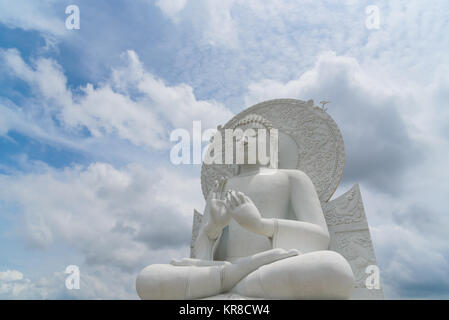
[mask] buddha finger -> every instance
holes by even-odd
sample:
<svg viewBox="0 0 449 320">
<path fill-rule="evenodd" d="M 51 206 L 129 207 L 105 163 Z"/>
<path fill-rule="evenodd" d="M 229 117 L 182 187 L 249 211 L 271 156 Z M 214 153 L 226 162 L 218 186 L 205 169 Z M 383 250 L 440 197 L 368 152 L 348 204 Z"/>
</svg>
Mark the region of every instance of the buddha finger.
<svg viewBox="0 0 449 320">
<path fill-rule="evenodd" d="M 237 196 L 235 192 L 236 191 L 231 191 L 230 196 L 231 196 L 231 200 L 234 206 L 237 207 L 241 204 L 238 197 Z"/>
<path fill-rule="evenodd" d="M 240 204 L 246 203 L 247 202 L 245 198 L 245 195 L 241 192 L 237 192 L 237 196 L 239 200 Z"/>
<path fill-rule="evenodd" d="M 214 185 L 212 189 L 212 190 L 217 191 L 218 191 L 218 187 L 220 184 L 221 183 L 217 180 L 219 179 L 215 180 Z"/>
<path fill-rule="evenodd" d="M 221 176 L 220 181 L 217 192 L 219 193 L 219 196 L 221 200 L 223 197 L 224 189 L 226 182 L 226 180 L 223 176 L 222 178 Z"/>
<path fill-rule="evenodd" d="M 219 183 L 218 180 L 215 180 L 214 184 L 210 190 L 210 196 L 214 195 L 212 194 L 216 192 L 217 192 Z"/>
<path fill-rule="evenodd" d="M 225 206 L 230 210 L 231 210 L 231 211 L 235 209 L 235 208 L 231 199 L 231 193 L 229 192 L 227 192 L 225 198 L 226 196 L 226 202 Z"/>
</svg>

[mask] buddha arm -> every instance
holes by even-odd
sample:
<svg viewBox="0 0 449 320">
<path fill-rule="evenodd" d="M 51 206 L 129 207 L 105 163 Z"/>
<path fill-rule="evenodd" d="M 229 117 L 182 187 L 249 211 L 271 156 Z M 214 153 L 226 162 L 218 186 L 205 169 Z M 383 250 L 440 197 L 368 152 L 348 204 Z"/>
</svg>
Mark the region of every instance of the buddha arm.
<svg viewBox="0 0 449 320">
<path fill-rule="evenodd" d="M 213 226 L 210 215 L 210 207 L 208 201 L 204 210 L 202 222 L 199 230 L 198 235 L 195 241 L 195 258 L 203 260 L 213 260 L 213 253 L 222 233 L 222 229 Z"/>
<path fill-rule="evenodd" d="M 321 207 L 321 205 L 313 184 L 309 177 L 303 172 L 295 170 L 290 170 L 285 172 L 289 174 L 290 194 L 290 199 L 293 210 L 297 220 L 264 218 L 261 217 L 259 211 L 253 204 L 245 203 L 240 207 L 241 209 L 234 212 L 234 217 L 243 227 L 252 232 L 272 238 L 273 248 L 280 248 L 287 249 L 294 248 L 299 249 L 302 253 L 313 251 L 328 249 L 329 241 L 329 235 L 326 222 Z"/>
<path fill-rule="evenodd" d="M 300 171 L 294 170 L 288 170 L 290 185 L 290 197 L 293 210 L 297 220 L 275 219 L 270 219 L 273 224 L 273 248 L 277 247 L 286 249 L 293 248 L 299 249 L 303 253 L 312 251 L 323 250 L 327 250 L 329 245 L 329 233 L 319 199 L 312 182 L 306 174 Z"/>
<path fill-rule="evenodd" d="M 278 248 L 289 249 L 294 248 L 299 250 L 303 253 L 321 250 L 327 250 L 329 243 L 329 234 L 327 229 L 313 223 L 286 219 L 262 219 L 263 227 L 257 230 L 258 231 L 252 230 L 252 231 L 268 237 L 272 239 L 273 248 Z"/>
</svg>

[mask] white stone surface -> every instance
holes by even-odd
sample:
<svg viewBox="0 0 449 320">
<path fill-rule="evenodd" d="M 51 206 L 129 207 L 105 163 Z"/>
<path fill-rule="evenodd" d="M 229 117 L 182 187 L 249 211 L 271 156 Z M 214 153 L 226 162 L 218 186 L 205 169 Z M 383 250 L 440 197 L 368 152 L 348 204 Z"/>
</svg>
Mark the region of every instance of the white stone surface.
<svg viewBox="0 0 449 320">
<path fill-rule="evenodd" d="M 251 114 L 258 114 L 270 122 L 283 133 L 280 143 L 279 168 L 244 163 L 237 171 L 232 165 L 225 166 L 219 165 L 203 166 L 202 175 L 203 192 L 207 194 L 204 215 L 195 210 L 191 246 L 191 258 L 176 260 L 167 265 L 151 265 L 141 271 L 136 283 L 138 295 L 144 299 L 192 299 L 199 298 L 222 299 L 268 298 L 273 299 L 323 299 L 382 298 L 381 290 L 368 291 L 364 286 L 366 266 L 376 263 L 358 185 L 336 200 L 328 201 L 340 181 L 344 164 L 344 148 L 342 138 L 334 121 L 320 108 L 313 106 L 313 102 L 285 99 L 265 102 L 245 110 L 224 126 L 232 128 L 248 122 L 240 120 Z"/>
</svg>

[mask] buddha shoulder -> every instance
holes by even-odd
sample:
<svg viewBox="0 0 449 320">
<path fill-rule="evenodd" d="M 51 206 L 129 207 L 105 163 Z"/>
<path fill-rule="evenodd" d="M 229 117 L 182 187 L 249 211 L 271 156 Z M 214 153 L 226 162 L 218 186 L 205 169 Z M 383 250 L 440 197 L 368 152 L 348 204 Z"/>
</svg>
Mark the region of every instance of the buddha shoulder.
<svg viewBox="0 0 449 320">
<path fill-rule="evenodd" d="M 310 179 L 306 173 L 300 170 L 296 169 L 278 169 L 279 173 L 284 175 L 287 176 L 290 180 L 303 181 L 310 181 Z"/>
<path fill-rule="evenodd" d="M 313 183 L 309 177 L 306 173 L 300 170 L 296 169 L 280 169 L 279 172 L 286 176 L 289 182 L 290 187 L 295 186 L 295 187 L 299 187 L 302 189 L 311 189 L 315 190 Z"/>
</svg>

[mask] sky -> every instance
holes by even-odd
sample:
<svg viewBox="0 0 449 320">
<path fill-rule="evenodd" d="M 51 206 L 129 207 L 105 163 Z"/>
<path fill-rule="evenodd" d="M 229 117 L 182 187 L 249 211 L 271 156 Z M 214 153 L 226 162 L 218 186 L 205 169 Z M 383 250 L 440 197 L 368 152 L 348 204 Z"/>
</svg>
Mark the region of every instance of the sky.
<svg viewBox="0 0 449 320">
<path fill-rule="evenodd" d="M 153 263 L 168 263 L 170 259 L 188 256 L 194 207 L 201 212 L 204 205 L 200 184 L 200 165 L 173 165 L 170 161 L 170 133 L 179 127 L 191 131 L 193 121 L 201 121 L 203 130 L 224 124 L 234 115 L 255 103 L 277 98 L 328 100 L 328 112 L 338 124 L 345 142 L 346 166 L 342 181 L 334 198 L 359 182 L 386 299 L 449 299 L 449 172 L 447 165 L 449 148 L 449 1 L 393 1 L 167 0 L 105 1 L 70 0 L 12 1 L 0 0 L 0 299 L 136 299 L 135 278 L 142 268 Z M 80 290 L 68 290 L 65 285 L 68 265 L 80 266 Z M 77 5 L 80 13 L 80 29 L 66 29 L 66 7 Z M 374 26 L 369 5 L 375 7 L 379 20 Z"/>
</svg>

